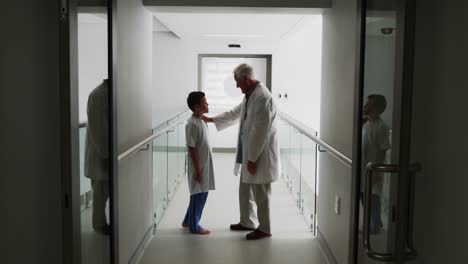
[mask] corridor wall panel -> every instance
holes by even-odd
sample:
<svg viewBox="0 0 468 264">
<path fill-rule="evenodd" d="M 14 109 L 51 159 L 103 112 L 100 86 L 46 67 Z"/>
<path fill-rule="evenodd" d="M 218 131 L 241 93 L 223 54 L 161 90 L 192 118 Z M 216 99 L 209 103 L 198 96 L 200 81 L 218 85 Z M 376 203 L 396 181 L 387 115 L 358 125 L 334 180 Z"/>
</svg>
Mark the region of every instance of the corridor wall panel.
<svg viewBox="0 0 468 264">
<path fill-rule="evenodd" d="M 333 2 L 333 7 L 324 11 L 323 16 L 322 76 L 320 130 L 319 134 L 322 139 L 351 158 L 353 137 L 354 87 L 355 83 L 356 17 L 357 4 L 355 0 L 337 0 Z M 318 226 L 319 230 L 335 257 L 338 263 L 348 263 L 348 243 L 350 211 L 351 183 L 352 170 L 325 153 L 321 153 L 320 158 L 318 209 Z M 335 195 L 341 198 L 341 211 L 339 215 L 334 212 Z"/>
<path fill-rule="evenodd" d="M 117 0 L 117 41 L 116 45 L 117 51 L 115 92 L 117 96 L 118 153 L 121 153 L 145 138 L 151 135 L 152 131 L 151 120 L 152 47 L 152 16 L 143 6 L 140 1 Z M 119 249 L 119 263 L 127 263 L 132 259 L 140 243 L 152 226 L 153 219 L 151 151 L 141 151 L 127 159 L 119 162 L 118 193 Z"/>
</svg>

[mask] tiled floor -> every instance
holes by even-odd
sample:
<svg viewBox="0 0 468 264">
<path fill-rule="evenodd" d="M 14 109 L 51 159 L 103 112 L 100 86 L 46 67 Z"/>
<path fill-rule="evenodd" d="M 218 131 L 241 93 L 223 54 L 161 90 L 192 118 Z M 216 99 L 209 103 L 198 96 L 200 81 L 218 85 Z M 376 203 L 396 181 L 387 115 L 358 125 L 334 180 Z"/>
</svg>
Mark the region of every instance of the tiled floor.
<svg viewBox="0 0 468 264">
<path fill-rule="evenodd" d="M 183 182 L 179 188 L 156 232 L 156 236 L 145 251 L 141 264 L 204 263 L 219 263 L 228 264 L 232 263 L 253 264 L 279 264 L 326 263 L 320 253 L 317 240 L 315 240 L 303 217 L 298 211 L 292 198 L 282 181 L 275 182 L 272 187 L 272 238 L 256 241 L 245 241 L 245 232 L 235 232 L 229 231 L 228 225 L 239 221 L 237 194 L 239 178 L 232 175 L 234 154 L 215 154 L 214 159 L 216 183 L 216 190 L 209 193 L 201 224 L 212 232 L 209 236 L 192 235 L 180 227 L 188 202 L 189 197 L 187 183 Z"/>
</svg>

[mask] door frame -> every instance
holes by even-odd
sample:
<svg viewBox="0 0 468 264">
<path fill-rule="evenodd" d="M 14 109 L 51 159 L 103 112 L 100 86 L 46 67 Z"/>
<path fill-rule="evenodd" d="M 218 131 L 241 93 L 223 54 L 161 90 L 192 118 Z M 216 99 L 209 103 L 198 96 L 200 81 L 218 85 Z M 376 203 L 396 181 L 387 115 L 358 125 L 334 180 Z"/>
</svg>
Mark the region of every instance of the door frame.
<svg viewBox="0 0 468 264">
<path fill-rule="evenodd" d="M 59 60 L 60 68 L 59 73 L 60 95 L 60 142 L 62 182 L 61 185 L 62 205 L 62 259 L 63 263 L 77 264 L 81 264 L 81 255 L 80 182 L 79 149 L 79 127 L 78 94 L 78 49 L 77 0 L 71 0 L 67 1 L 63 0 L 60 3 L 60 9 L 58 13 L 59 19 Z"/>
<path fill-rule="evenodd" d="M 416 0 L 396 0 L 396 36 L 395 57 L 394 106 L 398 106 L 393 109 L 392 155 L 396 155 L 400 171 L 397 175 L 398 179 L 396 193 L 395 237 L 392 246 L 395 253 L 395 263 L 404 263 L 408 260 L 406 253 L 407 247 L 412 234 L 409 216 L 410 180 L 411 175 L 410 168 L 411 124 L 414 52 L 415 32 Z M 362 117 L 364 86 L 364 74 L 367 0 L 357 0 L 357 25 L 356 32 L 358 45 L 356 49 L 357 58 L 356 63 L 354 122 L 355 126 L 353 130 L 353 159 L 352 181 L 349 250 L 349 263 L 358 263 L 359 249 L 359 198 L 362 168 L 360 163 L 362 138 Z M 395 149 L 395 142 L 399 143 Z"/>
<path fill-rule="evenodd" d="M 110 157 L 110 184 L 109 201 L 111 201 L 109 208 L 110 221 L 112 230 L 110 234 L 110 263 L 120 263 L 119 254 L 119 222 L 118 191 L 119 187 L 118 166 L 118 133 L 117 104 L 118 106 L 116 89 L 117 85 L 117 67 L 114 66 L 117 64 L 117 31 L 117 0 L 104 0 L 107 1 L 108 31 L 108 70 L 109 88 L 108 99 L 110 111 L 108 112 L 109 116 L 109 150 L 111 154 Z"/>
<path fill-rule="evenodd" d="M 361 164 L 356 160 L 360 158 L 362 147 L 362 125 L 363 105 L 364 83 L 365 40 L 366 18 L 366 0 L 357 0 L 356 25 L 356 50 L 355 71 L 355 78 L 354 99 L 355 97 L 353 124 L 354 122 L 353 133 L 353 140 L 352 155 L 353 159 L 351 185 L 350 210 L 349 231 L 350 229 L 349 242 L 349 246 L 348 263 L 358 264 L 359 234 L 359 212 L 361 176 Z"/>
<path fill-rule="evenodd" d="M 401 68 L 401 71 L 395 71 L 395 86 L 397 87 L 395 97 L 399 99 L 401 107 L 393 110 L 400 110 L 394 114 L 394 118 L 398 119 L 401 126 L 399 130 L 400 146 L 398 153 L 398 159 L 400 170 L 398 177 L 396 215 L 396 229 L 394 249 L 396 250 L 396 263 L 403 263 L 407 262 L 406 251 L 407 247 L 410 242 L 412 234 L 412 226 L 410 226 L 410 192 L 412 172 L 410 171 L 411 161 L 411 142 L 413 87 L 415 43 L 416 0 L 402 0 L 397 2 L 397 21 L 402 21 L 402 23 L 397 23 L 396 50 L 395 69 Z"/>
<path fill-rule="evenodd" d="M 62 159 L 61 163 L 62 179 L 63 219 L 62 223 L 63 253 L 63 263 L 81 264 L 81 223 L 80 200 L 79 129 L 78 58 L 78 12 L 93 12 L 106 10 L 108 17 L 108 67 L 109 91 L 109 107 L 113 111 L 109 111 L 110 128 L 109 135 L 109 150 L 113 157 L 109 160 L 110 172 L 110 223 L 113 229 L 110 235 L 110 263 L 118 263 L 118 208 L 115 202 L 117 186 L 117 159 L 116 100 L 116 96 L 113 92 L 113 46 L 114 38 L 113 27 L 115 15 L 111 11 L 115 6 L 116 0 L 61 0 L 60 21 L 60 77 L 61 125 L 61 145 Z"/>
</svg>

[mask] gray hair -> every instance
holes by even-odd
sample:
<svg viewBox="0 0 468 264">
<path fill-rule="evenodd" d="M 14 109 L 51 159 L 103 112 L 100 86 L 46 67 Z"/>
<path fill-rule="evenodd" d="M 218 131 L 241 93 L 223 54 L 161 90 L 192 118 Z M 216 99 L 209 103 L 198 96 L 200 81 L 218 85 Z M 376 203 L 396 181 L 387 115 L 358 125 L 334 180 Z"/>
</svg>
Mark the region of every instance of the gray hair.
<svg viewBox="0 0 468 264">
<path fill-rule="evenodd" d="M 241 78 L 241 79 L 247 76 L 251 78 L 252 79 L 254 79 L 254 68 L 249 65 L 245 63 L 242 63 L 235 68 L 233 72 L 234 73 L 236 77 Z"/>
</svg>

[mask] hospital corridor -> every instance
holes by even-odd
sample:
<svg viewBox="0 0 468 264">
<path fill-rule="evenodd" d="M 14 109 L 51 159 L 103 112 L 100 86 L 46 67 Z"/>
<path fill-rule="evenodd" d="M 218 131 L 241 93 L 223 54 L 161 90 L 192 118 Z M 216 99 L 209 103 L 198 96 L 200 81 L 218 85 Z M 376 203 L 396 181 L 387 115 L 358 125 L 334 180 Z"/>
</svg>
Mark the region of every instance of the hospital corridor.
<svg viewBox="0 0 468 264">
<path fill-rule="evenodd" d="M 215 191 L 210 191 L 201 222 L 204 227 L 209 229 L 212 233 L 206 236 L 190 234 L 187 229 L 181 228 L 181 223 L 188 204 L 188 190 L 186 181 L 182 182 L 161 222 L 157 227 L 155 238 L 147 247 L 140 263 L 230 263 L 284 263 L 290 261 L 297 263 L 324 263 L 311 229 L 298 209 L 290 192 L 282 180 L 273 184 L 271 213 L 273 236 L 271 240 L 253 241 L 246 241 L 245 236 L 248 232 L 229 231 L 229 225 L 239 220 L 237 192 L 239 178 L 234 176 L 228 168 L 232 167 L 235 155 L 227 153 L 214 153 L 214 162 L 217 187 Z"/>
<path fill-rule="evenodd" d="M 254 0 L 36 0 L 6 1 L 0 21 L 3 26 L 0 48 L 1 75 L 0 80 L 0 190 L 1 264 L 381 264 L 467 264 L 468 182 L 468 143 L 466 66 L 468 41 L 468 0 Z"/>
</svg>

